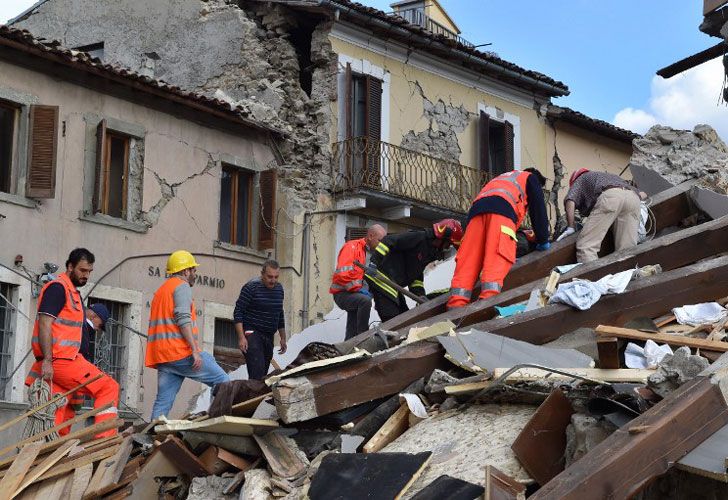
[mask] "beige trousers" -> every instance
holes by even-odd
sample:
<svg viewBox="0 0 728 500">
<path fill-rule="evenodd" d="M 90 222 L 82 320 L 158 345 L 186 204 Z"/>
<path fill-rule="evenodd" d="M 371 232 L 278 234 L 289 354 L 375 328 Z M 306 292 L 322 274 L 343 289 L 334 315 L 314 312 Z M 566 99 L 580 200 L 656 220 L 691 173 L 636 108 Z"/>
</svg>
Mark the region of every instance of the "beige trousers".
<svg viewBox="0 0 728 500">
<path fill-rule="evenodd" d="M 597 260 L 601 244 L 610 227 L 614 226 L 615 250 L 619 250 L 636 246 L 638 241 L 638 234 L 640 210 L 640 200 L 638 195 L 629 189 L 612 188 L 602 192 L 590 214 L 587 218 L 577 240 L 577 261 L 581 263 Z"/>
</svg>

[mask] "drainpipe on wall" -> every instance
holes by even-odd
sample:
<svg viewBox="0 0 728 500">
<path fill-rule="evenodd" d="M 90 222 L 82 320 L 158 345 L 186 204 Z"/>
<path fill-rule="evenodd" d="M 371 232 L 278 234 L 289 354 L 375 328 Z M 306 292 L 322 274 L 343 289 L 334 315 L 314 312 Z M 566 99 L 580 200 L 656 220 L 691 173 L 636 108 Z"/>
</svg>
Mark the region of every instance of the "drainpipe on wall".
<svg viewBox="0 0 728 500">
<path fill-rule="evenodd" d="M 313 216 L 318 215 L 344 213 L 340 210 L 321 210 L 323 211 L 304 212 L 304 226 L 302 236 L 302 253 L 303 267 L 302 271 L 303 277 L 303 302 L 301 311 L 302 325 L 302 330 L 309 326 L 310 285 L 310 226 Z"/>
</svg>

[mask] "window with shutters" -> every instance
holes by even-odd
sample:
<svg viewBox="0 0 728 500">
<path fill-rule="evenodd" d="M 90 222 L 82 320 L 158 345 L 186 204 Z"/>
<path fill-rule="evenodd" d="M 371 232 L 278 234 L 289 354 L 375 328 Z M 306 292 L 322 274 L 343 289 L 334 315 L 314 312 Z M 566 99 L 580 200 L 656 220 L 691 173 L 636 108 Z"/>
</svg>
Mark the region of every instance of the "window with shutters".
<svg viewBox="0 0 728 500">
<path fill-rule="evenodd" d="M 137 126 L 128 124 L 112 119 L 101 119 L 96 127 L 95 140 L 95 157 L 89 159 L 93 164 L 93 185 L 90 203 L 91 213 L 107 216 L 106 220 L 119 220 L 125 223 L 137 223 L 140 217 L 142 198 L 144 131 Z"/>
<path fill-rule="evenodd" d="M 219 241 L 245 247 L 251 246 L 252 234 L 252 226 L 254 173 L 232 166 L 223 164 L 221 180 L 219 235 Z"/>
<path fill-rule="evenodd" d="M 346 80 L 346 132 L 347 138 L 355 142 L 351 148 L 350 169 L 354 175 L 360 177 L 363 184 L 379 188 L 381 173 L 380 169 L 381 161 L 381 132 L 382 128 L 381 117 L 382 94 L 383 86 L 381 80 L 370 75 L 352 73 L 350 65 L 347 65 Z"/>
<path fill-rule="evenodd" d="M 478 129 L 479 141 L 479 166 L 481 170 L 487 172 L 494 176 L 514 169 L 514 128 L 512 123 L 507 120 L 501 120 L 494 119 L 484 111 L 480 112 Z"/>
<path fill-rule="evenodd" d="M 10 193 L 14 192 L 14 164 L 13 160 L 16 141 L 16 125 L 19 112 L 19 107 L 7 102 L 0 101 L 0 192 Z"/>
<path fill-rule="evenodd" d="M 238 368 L 245 363 L 245 359 L 238 346 L 238 339 L 233 321 L 229 319 L 216 317 L 214 320 L 214 338 L 213 355 L 215 359 L 225 372 L 229 372 Z"/>
</svg>

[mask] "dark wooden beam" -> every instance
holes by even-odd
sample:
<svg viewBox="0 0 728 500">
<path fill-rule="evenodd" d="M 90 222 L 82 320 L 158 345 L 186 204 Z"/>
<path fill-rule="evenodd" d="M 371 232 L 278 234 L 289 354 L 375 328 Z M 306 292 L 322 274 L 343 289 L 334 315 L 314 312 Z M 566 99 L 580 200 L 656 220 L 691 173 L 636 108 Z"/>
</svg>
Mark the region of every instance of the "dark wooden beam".
<svg viewBox="0 0 728 500">
<path fill-rule="evenodd" d="M 593 328 L 601 324 L 621 326 L 630 320 L 639 317 L 656 317 L 674 307 L 712 300 L 728 295 L 728 257 L 719 257 L 632 282 L 623 294 L 604 296 L 588 310 L 580 311 L 562 304 L 552 304 L 543 308 L 506 318 L 495 319 L 471 325 L 472 328 L 526 341 L 539 345 L 556 339 L 562 335 L 581 327 Z"/>
<path fill-rule="evenodd" d="M 593 262 L 578 266 L 561 277 L 560 281 L 565 282 L 576 278 L 596 280 L 606 275 L 649 264 L 659 264 L 664 271 L 670 271 L 693 263 L 699 260 L 713 256 L 728 249 L 728 216 L 655 239 L 632 248 L 617 252 Z M 426 326 L 435 322 L 449 320 L 460 328 L 492 319 L 496 314 L 495 306 L 502 306 L 515 303 L 527 299 L 533 289 L 543 286 L 543 279 L 528 283 L 485 300 L 472 303 L 465 307 L 444 312 L 438 315 L 426 318 L 400 329 L 400 333 L 405 333 L 409 328 Z"/>
<path fill-rule="evenodd" d="M 446 368 L 449 364 L 443 356 L 443 350 L 439 343 L 419 342 L 414 344 L 391 350 L 371 358 L 344 366 L 338 365 L 331 369 L 310 373 L 303 376 L 283 379 L 273 385 L 272 390 L 275 403 L 280 418 L 287 423 L 307 420 L 397 393 L 419 378 L 426 377 L 436 368 Z"/>
<path fill-rule="evenodd" d="M 709 376 L 699 376 L 681 387 L 651 409 L 619 429 L 575 463 L 554 478 L 530 497 L 535 500 L 544 499 L 630 498 L 658 476 L 665 473 L 676 462 L 728 423 L 728 409 L 725 398 L 716 381 Z M 629 431 L 637 428 L 639 432 Z"/>
<path fill-rule="evenodd" d="M 722 41 L 711 47 L 667 66 L 657 71 L 657 75 L 667 79 L 723 55 L 728 51 L 728 46 Z"/>
</svg>

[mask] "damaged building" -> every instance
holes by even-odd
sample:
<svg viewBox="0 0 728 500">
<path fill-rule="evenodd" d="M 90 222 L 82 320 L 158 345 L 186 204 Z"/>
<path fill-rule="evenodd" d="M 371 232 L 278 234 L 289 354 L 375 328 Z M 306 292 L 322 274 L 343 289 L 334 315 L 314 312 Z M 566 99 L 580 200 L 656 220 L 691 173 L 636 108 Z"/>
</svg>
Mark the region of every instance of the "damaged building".
<svg viewBox="0 0 728 500">
<path fill-rule="evenodd" d="M 559 196 L 563 195 L 570 172 L 582 167 L 621 173 L 628 162 L 634 134 L 551 103 L 551 99 L 568 94 L 568 86 L 541 73 L 528 70 L 479 49 L 462 37 L 456 24 L 438 2 L 396 2 L 390 14 L 346 0 L 269 1 L 163 0 L 141 4 L 131 0 L 114 1 L 44 0 L 11 21 L 12 25 L 144 74 L 239 105 L 253 118 L 285 131 L 287 138 L 276 146 L 278 191 L 273 226 L 278 237 L 272 254 L 283 264 L 282 281 L 286 289 L 287 321 L 294 332 L 320 320 L 333 306 L 328 290 L 337 252 L 345 240 L 360 236 L 369 223 L 382 223 L 391 233 L 424 226 L 446 217 L 463 218 L 473 197 L 488 177 L 513 168 L 537 167 L 552 181 L 548 184 L 551 218 L 560 215 Z"/>
</svg>

